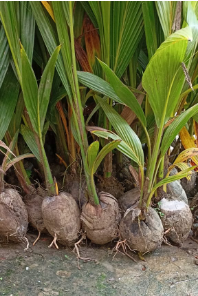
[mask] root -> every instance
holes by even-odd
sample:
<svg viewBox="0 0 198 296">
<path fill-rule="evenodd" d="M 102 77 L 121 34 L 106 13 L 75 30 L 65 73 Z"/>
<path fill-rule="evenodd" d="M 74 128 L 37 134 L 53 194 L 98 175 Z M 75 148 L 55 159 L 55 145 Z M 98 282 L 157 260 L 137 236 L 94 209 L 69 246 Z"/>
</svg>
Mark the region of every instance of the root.
<svg viewBox="0 0 198 296">
<path fill-rule="evenodd" d="M 113 257 L 113 259 L 114 259 L 118 252 L 124 255 L 125 255 L 135 262 L 137 263 L 137 262 L 132 256 L 127 253 L 127 248 L 132 252 L 135 250 L 132 250 L 128 244 L 126 239 L 122 241 L 120 240 L 119 240 L 113 250 L 114 251 L 116 252 Z M 120 246 L 123 249 L 121 250 L 120 251 Z"/>
<path fill-rule="evenodd" d="M 40 238 L 41 233 L 42 232 L 38 231 L 38 236 L 34 242 L 33 243 L 33 247 L 35 245 Z"/>
<path fill-rule="evenodd" d="M 56 232 L 53 240 L 49 246 L 47 247 L 50 248 L 54 245 L 52 244 L 54 244 L 56 248 L 56 249 L 60 249 L 59 248 L 56 242 L 57 240 L 57 235 Z"/>
<path fill-rule="evenodd" d="M 93 261 L 96 262 L 98 261 L 95 259 L 90 258 L 86 257 L 86 258 L 81 256 L 80 253 L 80 245 L 82 241 L 86 239 L 86 235 L 87 234 L 83 233 L 79 241 L 77 241 L 74 245 L 73 253 L 74 252 L 76 252 L 77 256 L 78 264 L 78 269 L 81 269 L 79 264 L 79 260 L 81 260 L 85 262 Z"/>
<path fill-rule="evenodd" d="M 172 244 L 167 240 L 166 235 L 169 231 L 170 233 L 171 228 L 167 229 L 164 233 L 163 238 L 163 242 L 167 245 L 172 247 Z"/>
<path fill-rule="evenodd" d="M 24 239 L 27 244 L 25 249 L 23 250 L 26 251 L 29 249 L 29 242 L 27 238 L 25 236 Z"/>
<path fill-rule="evenodd" d="M 191 236 L 190 235 L 190 239 L 197 243 L 198 245 L 198 240 Z"/>
</svg>

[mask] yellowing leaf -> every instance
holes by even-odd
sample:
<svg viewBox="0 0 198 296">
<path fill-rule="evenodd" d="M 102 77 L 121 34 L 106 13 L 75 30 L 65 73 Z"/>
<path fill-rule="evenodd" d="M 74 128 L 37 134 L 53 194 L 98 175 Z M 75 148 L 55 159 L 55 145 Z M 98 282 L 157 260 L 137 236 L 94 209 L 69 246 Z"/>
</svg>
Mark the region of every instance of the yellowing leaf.
<svg viewBox="0 0 198 296">
<path fill-rule="evenodd" d="M 180 132 L 181 133 L 179 133 L 182 144 L 185 149 L 191 148 L 195 147 L 193 148 L 196 148 L 196 146 L 193 139 L 192 138 L 188 132 L 186 128 L 187 127 L 183 127 Z"/>
<path fill-rule="evenodd" d="M 54 14 L 52 9 L 49 3 L 47 2 L 49 1 L 41 1 L 41 2 L 45 8 L 46 9 L 53 20 L 55 22 Z"/>
<path fill-rule="evenodd" d="M 89 64 L 91 68 L 94 64 L 96 60 L 96 55 L 99 59 L 100 57 L 100 41 L 99 36 L 97 30 L 94 26 L 91 21 L 87 15 L 85 15 L 83 23 L 84 33 L 86 50 L 89 63 Z"/>
<path fill-rule="evenodd" d="M 196 163 L 194 164 L 198 165 L 197 154 L 198 156 L 198 148 L 188 148 L 190 149 L 185 149 L 185 150 L 181 152 L 177 158 L 174 163 L 175 164 L 186 161 L 187 159 L 191 159 Z"/>
<path fill-rule="evenodd" d="M 191 137 L 186 128 L 187 127 L 183 127 L 180 132 L 181 133 L 179 133 L 182 144 L 185 149 L 194 148 L 196 148 L 196 145 L 193 138 Z M 194 164 L 198 165 L 198 158 L 195 154 L 190 157 L 187 158 L 191 158 L 194 163 Z"/>
<path fill-rule="evenodd" d="M 181 171 L 187 170 L 189 167 L 187 163 L 183 162 L 177 162 L 179 163 L 174 163 L 169 167 L 168 172 L 166 176 L 167 178 L 169 175 L 171 170 L 175 167 L 179 168 Z M 192 172 L 190 171 L 188 176 L 186 177 L 189 181 L 190 179 Z"/>
<path fill-rule="evenodd" d="M 197 147 L 198 145 L 198 124 L 194 119 L 193 121 L 194 130 L 196 138 L 195 140 L 196 144 Z"/>
</svg>

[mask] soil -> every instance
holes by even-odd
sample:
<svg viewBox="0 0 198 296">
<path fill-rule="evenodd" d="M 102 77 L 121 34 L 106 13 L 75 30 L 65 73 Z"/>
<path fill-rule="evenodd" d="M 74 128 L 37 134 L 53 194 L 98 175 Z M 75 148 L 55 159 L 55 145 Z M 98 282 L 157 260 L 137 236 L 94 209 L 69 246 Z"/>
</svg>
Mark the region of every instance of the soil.
<svg viewBox="0 0 198 296">
<path fill-rule="evenodd" d="M 113 295 L 126 296 L 130 295 L 167 296 L 171 295 L 178 296 L 198 296 L 198 258 L 198 244 L 189 238 L 180 248 L 173 246 L 164 245 L 159 249 L 149 254 L 145 255 L 146 262 L 140 260 L 136 254 L 130 254 L 137 260 L 137 264 L 129 258 L 119 253 L 113 258 L 115 252 L 111 253 L 113 244 L 101 247 L 96 246 L 89 243 L 81 247 L 81 256 L 96 259 L 96 262 L 92 261 L 88 262 L 78 261 L 75 255 L 70 248 L 60 247 L 59 251 L 54 248 L 48 248 L 52 238 L 43 233 L 40 241 L 32 248 L 32 244 L 36 237 L 37 233 L 30 233 L 28 236 L 30 246 L 28 251 L 24 252 L 25 245 L 21 244 L 4 243 L 0 244 L 0 296 L 6 295 L 13 296 L 43 296 L 47 295 L 72 296 L 89 296 L 93 295 L 98 296 Z"/>
</svg>

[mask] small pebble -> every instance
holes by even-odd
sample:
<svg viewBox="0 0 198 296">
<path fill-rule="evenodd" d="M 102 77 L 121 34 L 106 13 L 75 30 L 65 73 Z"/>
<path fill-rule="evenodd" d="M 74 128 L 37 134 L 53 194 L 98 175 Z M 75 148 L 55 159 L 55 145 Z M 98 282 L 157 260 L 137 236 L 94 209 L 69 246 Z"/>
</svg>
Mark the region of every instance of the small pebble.
<svg viewBox="0 0 198 296">
<path fill-rule="evenodd" d="M 26 267 L 26 271 L 30 270 L 29 269 L 29 267 Z"/>
<path fill-rule="evenodd" d="M 171 257 L 171 261 L 173 262 L 178 260 L 177 259 L 173 257 Z"/>
<path fill-rule="evenodd" d="M 69 278 L 71 276 L 71 272 L 66 271 L 62 270 L 60 270 L 56 272 L 56 275 L 63 278 Z"/>
</svg>

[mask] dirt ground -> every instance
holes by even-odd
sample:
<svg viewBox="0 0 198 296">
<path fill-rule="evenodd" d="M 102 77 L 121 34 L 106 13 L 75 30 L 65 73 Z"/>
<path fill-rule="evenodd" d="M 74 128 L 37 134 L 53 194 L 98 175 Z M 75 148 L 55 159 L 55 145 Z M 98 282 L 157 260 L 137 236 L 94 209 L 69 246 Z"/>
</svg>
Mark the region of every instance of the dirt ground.
<svg viewBox="0 0 198 296">
<path fill-rule="evenodd" d="M 196 262 L 196 256 L 198 256 L 198 244 L 190 239 L 186 241 L 182 248 L 164 245 L 159 249 L 152 253 L 145 256 L 146 262 L 140 260 L 137 255 L 133 255 L 137 263 L 122 254 L 117 254 L 113 259 L 112 249 L 110 246 L 100 247 L 90 245 L 81 247 L 81 255 L 85 257 L 89 257 L 97 261 L 86 262 L 80 261 L 78 266 L 78 261 L 75 254 L 70 249 L 62 247 L 58 250 L 54 248 L 49 249 L 48 246 L 51 242 L 51 238 L 43 235 L 41 239 L 33 248 L 32 243 L 36 239 L 36 234 L 28 234 L 28 239 L 30 243 L 30 247 L 28 251 L 24 251 L 25 245 L 21 244 L 0 244 L 0 296 L 6 295 L 13 296 L 43 296 L 47 295 L 72 296 L 88 296 L 92 295 L 99 296 L 107 295 L 132 296 L 140 295 L 157 296 L 198 296 L 198 262 Z"/>
</svg>

